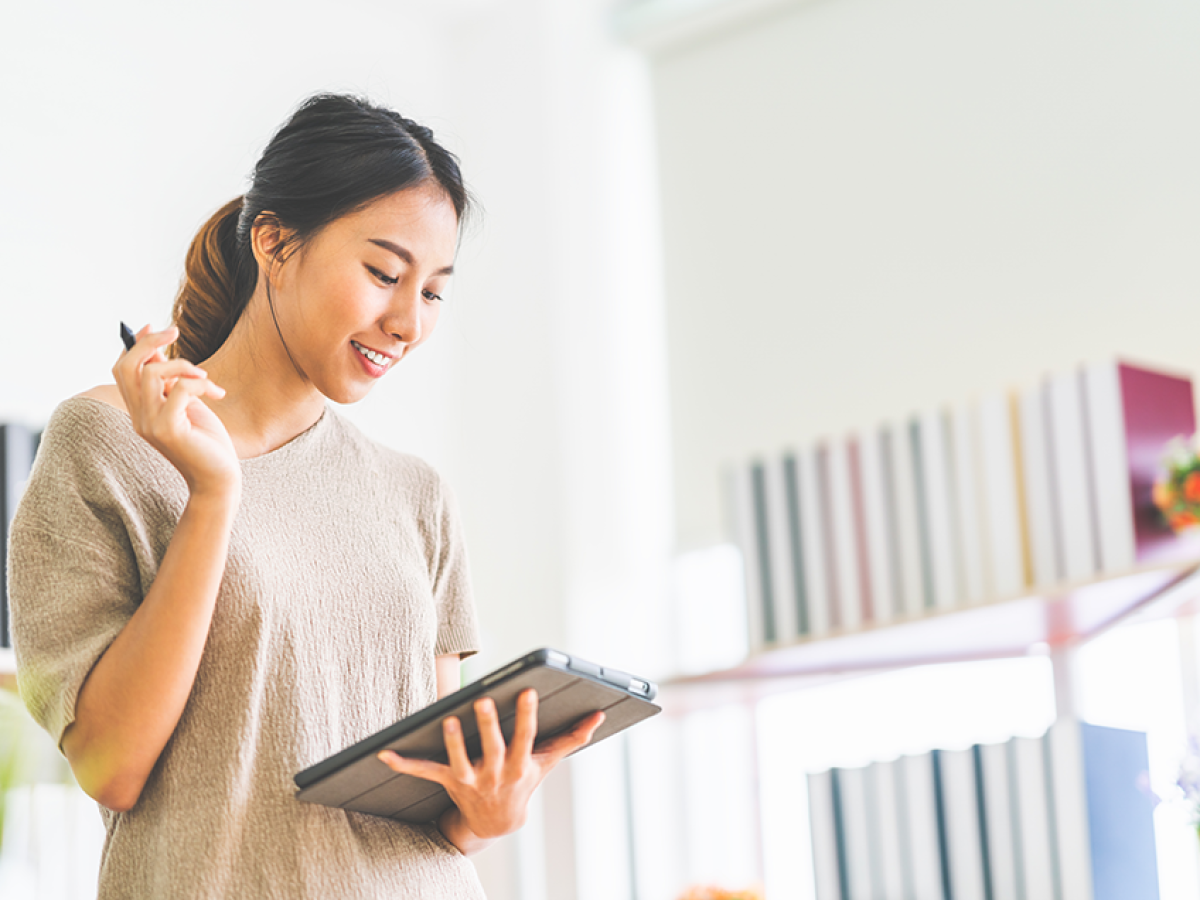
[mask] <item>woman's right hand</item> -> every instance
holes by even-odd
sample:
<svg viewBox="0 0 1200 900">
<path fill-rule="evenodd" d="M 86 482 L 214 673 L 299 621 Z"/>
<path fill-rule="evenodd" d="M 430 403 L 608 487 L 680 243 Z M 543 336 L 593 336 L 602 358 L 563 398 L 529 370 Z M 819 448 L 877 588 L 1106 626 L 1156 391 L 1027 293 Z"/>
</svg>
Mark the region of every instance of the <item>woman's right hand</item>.
<svg viewBox="0 0 1200 900">
<path fill-rule="evenodd" d="M 175 326 L 153 333 L 147 325 L 138 332 L 136 344 L 118 359 L 112 371 L 135 430 L 167 459 L 183 476 L 192 494 L 214 494 L 227 496 L 240 490 L 240 467 L 233 443 L 221 420 L 200 398 L 221 399 L 226 391 L 212 382 L 201 368 L 183 359 L 167 359 L 163 350 L 179 336 Z"/>
</svg>

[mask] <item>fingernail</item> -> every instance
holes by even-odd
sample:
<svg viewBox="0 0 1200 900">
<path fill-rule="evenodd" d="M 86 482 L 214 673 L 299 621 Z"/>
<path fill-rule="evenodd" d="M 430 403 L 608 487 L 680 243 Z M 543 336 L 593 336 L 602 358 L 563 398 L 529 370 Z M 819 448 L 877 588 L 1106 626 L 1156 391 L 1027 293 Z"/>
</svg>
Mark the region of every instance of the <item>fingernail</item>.
<svg viewBox="0 0 1200 900">
<path fill-rule="evenodd" d="M 445 720 L 444 725 L 445 730 L 451 732 L 457 732 L 459 725 L 456 719 L 449 718 Z"/>
</svg>

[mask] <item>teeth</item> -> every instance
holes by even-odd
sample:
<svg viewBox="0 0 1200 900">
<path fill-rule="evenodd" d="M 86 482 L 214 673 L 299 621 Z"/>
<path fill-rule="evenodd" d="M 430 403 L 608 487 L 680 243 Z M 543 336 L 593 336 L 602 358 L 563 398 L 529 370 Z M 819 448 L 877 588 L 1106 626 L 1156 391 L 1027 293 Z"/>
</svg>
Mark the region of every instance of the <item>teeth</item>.
<svg viewBox="0 0 1200 900">
<path fill-rule="evenodd" d="M 385 366 L 389 363 L 389 358 L 377 352 L 364 347 L 353 340 L 352 345 L 365 357 L 377 365 L 381 366 Z"/>
</svg>

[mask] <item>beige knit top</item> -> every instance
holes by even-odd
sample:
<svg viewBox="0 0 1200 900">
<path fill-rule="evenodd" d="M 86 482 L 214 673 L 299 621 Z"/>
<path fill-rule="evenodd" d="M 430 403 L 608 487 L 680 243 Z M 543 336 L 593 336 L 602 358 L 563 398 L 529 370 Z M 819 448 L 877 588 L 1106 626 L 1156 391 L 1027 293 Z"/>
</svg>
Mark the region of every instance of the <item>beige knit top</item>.
<svg viewBox="0 0 1200 900">
<path fill-rule="evenodd" d="M 428 464 L 376 445 L 328 407 L 318 422 L 282 448 L 242 462 L 243 490 L 208 639 L 189 701 L 136 806 L 123 814 L 101 809 L 107 832 L 100 873 L 99 898 L 320 898 L 482 898 L 474 867 L 431 826 L 414 826 L 296 801 L 293 774 L 435 700 L 435 655 L 477 650 L 477 632 L 460 529 L 447 488 Z M 127 414 L 100 401 L 79 397 L 64 402 L 49 421 L 10 534 L 9 592 L 20 692 L 33 715 L 58 741 L 73 718 L 77 694 L 87 674 L 127 621 L 151 585 L 188 496 L 179 472 L 134 432 Z"/>
</svg>

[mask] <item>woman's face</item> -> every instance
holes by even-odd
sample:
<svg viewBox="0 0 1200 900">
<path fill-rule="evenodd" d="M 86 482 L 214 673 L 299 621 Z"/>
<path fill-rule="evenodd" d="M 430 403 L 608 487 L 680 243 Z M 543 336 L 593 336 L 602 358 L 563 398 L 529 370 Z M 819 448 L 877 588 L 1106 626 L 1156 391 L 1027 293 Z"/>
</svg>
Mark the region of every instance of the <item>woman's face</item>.
<svg viewBox="0 0 1200 900">
<path fill-rule="evenodd" d="M 380 378 L 430 336 L 436 324 L 455 256 L 458 222 L 453 205 L 438 188 L 422 186 L 386 196 L 357 211 L 335 220 L 275 267 L 272 288 L 275 313 L 290 356 L 303 377 L 326 397 L 342 404 L 363 398 Z"/>
</svg>

